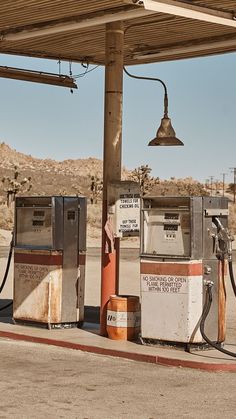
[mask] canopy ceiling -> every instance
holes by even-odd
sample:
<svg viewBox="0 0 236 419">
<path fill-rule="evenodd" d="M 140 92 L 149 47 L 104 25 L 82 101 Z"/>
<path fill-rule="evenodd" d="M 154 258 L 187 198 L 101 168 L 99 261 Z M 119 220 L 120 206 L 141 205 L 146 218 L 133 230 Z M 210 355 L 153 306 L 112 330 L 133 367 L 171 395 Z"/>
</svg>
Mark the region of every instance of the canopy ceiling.
<svg viewBox="0 0 236 419">
<path fill-rule="evenodd" d="M 208 0 L 204 1 L 194 0 L 177 1 L 173 0 L 145 0 L 141 1 L 133 0 L 9 0 L 1 0 L 0 17 L 0 53 L 11 54 L 101 64 L 105 64 L 105 24 L 111 21 L 123 20 L 126 29 L 125 38 L 125 64 L 136 64 L 147 63 L 194 57 L 236 51 L 236 0 Z M 193 17 L 195 11 L 205 12 L 209 19 L 202 20 L 184 17 L 184 13 L 175 15 L 175 5 L 193 12 Z M 164 12 L 155 12 L 150 4 L 156 6 L 163 2 Z M 224 19 L 218 24 L 210 17 L 218 17 Z M 165 9 L 166 4 L 170 9 Z"/>
</svg>

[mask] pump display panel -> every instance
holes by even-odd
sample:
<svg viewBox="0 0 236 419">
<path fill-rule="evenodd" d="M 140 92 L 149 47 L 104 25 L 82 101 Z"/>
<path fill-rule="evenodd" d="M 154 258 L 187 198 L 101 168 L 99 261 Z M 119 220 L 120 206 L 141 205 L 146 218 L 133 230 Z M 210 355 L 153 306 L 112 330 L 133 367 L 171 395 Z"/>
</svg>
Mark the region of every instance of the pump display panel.
<svg viewBox="0 0 236 419">
<path fill-rule="evenodd" d="M 191 252 L 191 247 L 190 210 L 188 202 L 180 202 L 180 206 L 171 206 L 165 204 L 169 203 L 164 201 L 159 202 L 154 200 L 150 200 L 150 205 L 147 199 L 146 204 L 142 210 L 143 223 L 142 246 L 142 254 L 165 256 L 165 255 L 176 256 L 189 257 Z"/>
<path fill-rule="evenodd" d="M 48 248 L 52 248 L 52 208 L 32 208 L 22 207 L 16 209 L 16 218 L 21 221 L 17 223 L 16 236 L 16 246 L 40 246 Z"/>
</svg>

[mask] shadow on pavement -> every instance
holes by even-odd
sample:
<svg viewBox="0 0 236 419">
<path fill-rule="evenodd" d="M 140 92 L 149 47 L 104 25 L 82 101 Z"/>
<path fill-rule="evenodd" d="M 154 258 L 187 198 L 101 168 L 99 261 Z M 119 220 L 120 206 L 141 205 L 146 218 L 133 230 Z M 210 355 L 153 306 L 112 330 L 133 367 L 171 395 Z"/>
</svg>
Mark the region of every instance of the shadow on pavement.
<svg viewBox="0 0 236 419">
<path fill-rule="evenodd" d="M 13 310 L 12 301 L 11 299 L 0 299 L 0 322 L 8 323 L 12 323 Z M 98 324 L 100 320 L 100 307 L 98 306 L 86 306 L 84 307 L 85 311 L 84 316 L 85 314 L 84 322 L 87 323 L 94 323 Z M 3 307 L 7 306 L 5 309 L 1 310 Z"/>
</svg>

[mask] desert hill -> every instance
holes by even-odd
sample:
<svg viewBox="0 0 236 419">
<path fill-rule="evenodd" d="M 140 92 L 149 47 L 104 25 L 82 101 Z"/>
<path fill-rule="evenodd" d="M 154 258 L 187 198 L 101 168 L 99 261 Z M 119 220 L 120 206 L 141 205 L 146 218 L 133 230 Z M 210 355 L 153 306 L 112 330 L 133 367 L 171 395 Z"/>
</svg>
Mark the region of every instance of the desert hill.
<svg viewBox="0 0 236 419">
<path fill-rule="evenodd" d="M 41 159 L 33 157 L 30 155 L 26 155 L 13 149 L 3 141 L 0 145 L 0 152 L 1 160 L 0 164 L 2 168 L 8 169 L 12 169 L 13 165 L 16 165 L 19 169 L 24 170 L 30 170 L 35 171 L 40 170 L 53 171 L 58 174 L 61 171 L 66 174 L 73 174 L 74 172 L 78 175 L 87 176 L 91 171 L 100 175 L 102 174 L 102 160 L 97 159 L 91 157 L 87 159 L 70 159 L 62 161 L 58 161 L 50 159 Z"/>
<path fill-rule="evenodd" d="M 20 182 L 26 178 L 30 178 L 30 194 L 50 195 L 63 194 L 71 195 L 80 194 L 90 197 L 91 189 L 91 177 L 96 176 L 101 182 L 102 178 L 103 162 L 99 159 L 90 157 L 86 159 L 81 159 L 58 161 L 50 159 L 41 159 L 26 155 L 15 150 L 4 143 L 0 143 L 0 179 L 7 177 L 14 178 L 15 167 L 17 168 L 18 176 L 17 181 Z M 190 177 L 183 179 L 177 179 L 173 178 L 161 181 L 157 178 L 152 178 L 149 173 L 150 167 L 146 173 L 145 171 L 148 166 L 141 166 L 144 170 L 143 174 L 148 187 L 144 192 L 156 195 L 202 195 L 207 193 L 202 184 Z M 133 177 L 132 174 L 136 171 L 139 177 L 142 170 L 129 171 L 123 168 L 122 173 L 122 178 L 140 181 L 138 177 Z M 0 196 L 4 202 L 8 181 L 4 183 L 0 182 Z M 18 194 L 24 194 L 25 190 L 22 187 Z"/>
<path fill-rule="evenodd" d="M 62 161 L 58 161 L 50 159 L 40 159 L 18 152 L 3 142 L 0 145 L 0 180 L 6 179 L 0 182 L 0 228 L 8 229 L 13 227 L 13 209 L 6 206 L 7 189 L 9 191 L 9 181 L 5 178 L 14 179 L 17 170 L 18 174 L 17 180 L 18 184 L 28 179 L 24 187 L 20 188 L 18 195 L 22 194 L 37 195 L 83 195 L 91 199 L 91 176 L 97 177 L 99 183 L 101 183 L 102 177 L 103 161 L 98 159 L 90 157 L 86 159 L 70 159 Z M 144 175 L 146 187 L 143 193 L 153 195 L 170 195 L 174 196 L 181 195 L 201 195 L 210 194 L 210 189 L 204 185 L 190 177 L 183 179 L 172 178 L 169 180 L 162 180 L 150 176 L 151 169 L 146 165 L 129 172 L 123 167 L 122 174 L 122 178 L 136 180 L 142 185 L 142 181 L 140 177 L 140 172 Z M 95 233 L 95 229 L 100 232 L 101 222 L 101 202 L 98 196 L 98 203 L 91 205 L 88 198 L 88 229 Z M 230 208 L 231 212 L 230 223 L 236 233 L 236 206 L 231 203 Z M 218 185 L 219 191 L 216 184 L 214 194 L 221 194 L 221 190 L 222 185 Z"/>
<path fill-rule="evenodd" d="M 0 177 L 8 176 L 12 178 L 14 174 L 14 166 L 16 166 L 19 173 L 19 181 L 25 178 L 31 177 L 31 194 L 61 194 L 65 193 L 70 194 L 74 194 L 79 193 L 87 195 L 89 191 L 89 184 L 90 176 L 95 175 L 100 178 L 102 178 L 102 160 L 94 158 L 72 160 L 58 161 L 50 159 L 41 159 L 35 158 L 30 155 L 26 155 L 11 148 L 6 143 L 0 143 Z M 4 186 L 1 181 L 0 188 L 0 195 L 4 196 Z"/>
</svg>

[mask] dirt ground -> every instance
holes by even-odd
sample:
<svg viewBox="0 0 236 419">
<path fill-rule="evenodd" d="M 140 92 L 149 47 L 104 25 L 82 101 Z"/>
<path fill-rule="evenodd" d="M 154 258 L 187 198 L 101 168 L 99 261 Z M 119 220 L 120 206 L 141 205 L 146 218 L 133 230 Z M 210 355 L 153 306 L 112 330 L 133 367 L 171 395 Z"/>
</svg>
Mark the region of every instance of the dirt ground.
<svg viewBox="0 0 236 419">
<path fill-rule="evenodd" d="M 236 404 L 234 391 L 236 376 L 231 373 L 210 373 L 187 369 L 173 368 L 90 354 L 72 350 L 22 342 L 0 340 L 1 355 L 0 360 L 1 379 L 0 384 L 0 418 L 26 419 L 39 418 L 118 419 L 125 418 L 132 419 L 199 418 L 215 419 L 224 417 L 228 419 L 235 419 Z"/>
</svg>

